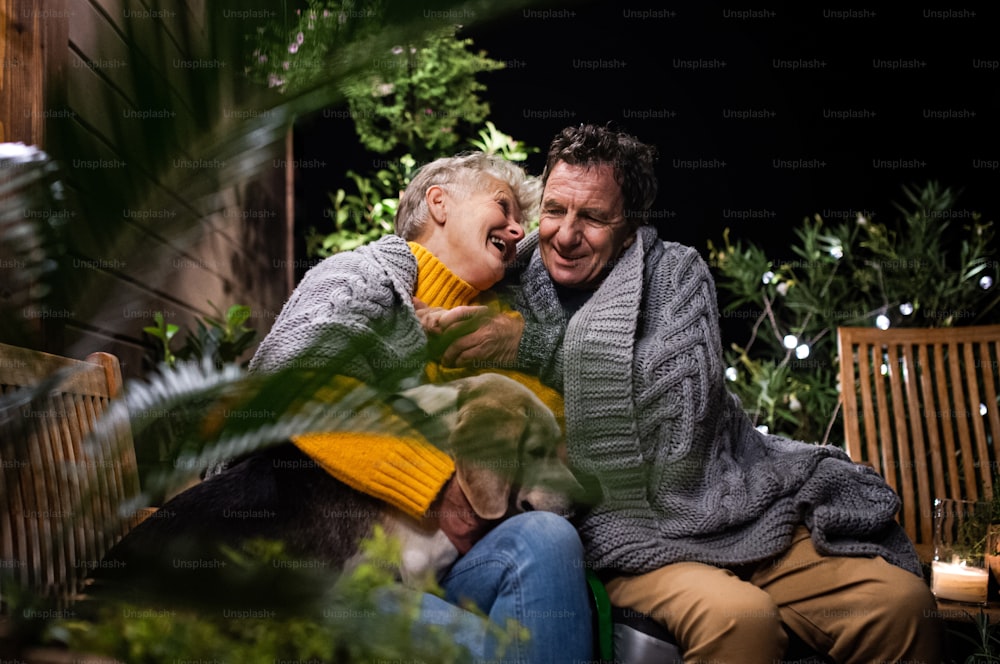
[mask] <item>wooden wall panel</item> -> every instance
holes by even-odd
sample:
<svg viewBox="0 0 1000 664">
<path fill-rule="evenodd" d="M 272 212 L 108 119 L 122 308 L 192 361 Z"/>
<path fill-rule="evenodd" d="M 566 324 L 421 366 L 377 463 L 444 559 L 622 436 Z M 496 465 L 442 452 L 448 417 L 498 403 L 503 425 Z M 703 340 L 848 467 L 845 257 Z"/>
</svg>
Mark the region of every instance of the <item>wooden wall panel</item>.
<svg viewBox="0 0 1000 664">
<path fill-rule="evenodd" d="M 44 323 L 53 330 L 37 343 L 39 349 L 80 358 L 98 349 L 121 355 L 126 378 L 142 375 L 142 357 L 151 345 L 140 332 L 157 310 L 167 311 L 169 321 L 193 329 L 195 318 L 213 313 L 209 301 L 223 309 L 235 303 L 248 304 L 253 312 L 251 322 L 262 339 L 290 291 L 290 172 L 274 165 L 291 161 L 283 131 L 271 137 L 250 160 L 215 169 L 195 165 L 204 154 L 205 137 L 215 123 L 234 123 L 231 111 L 241 107 L 236 95 L 238 63 L 211 59 L 213 48 L 206 0 L 1 0 L 3 38 L 0 54 L 6 65 L 0 77 L 0 130 L 10 139 L 14 121 L 32 119 L 34 127 L 19 121 L 16 133 L 33 139 L 61 161 L 70 198 L 81 205 L 66 236 L 69 245 L 62 269 L 68 299 L 60 316 Z M 230 170 L 244 168 L 252 166 L 233 180 Z M 12 21 L 21 14 L 38 21 Z"/>
</svg>

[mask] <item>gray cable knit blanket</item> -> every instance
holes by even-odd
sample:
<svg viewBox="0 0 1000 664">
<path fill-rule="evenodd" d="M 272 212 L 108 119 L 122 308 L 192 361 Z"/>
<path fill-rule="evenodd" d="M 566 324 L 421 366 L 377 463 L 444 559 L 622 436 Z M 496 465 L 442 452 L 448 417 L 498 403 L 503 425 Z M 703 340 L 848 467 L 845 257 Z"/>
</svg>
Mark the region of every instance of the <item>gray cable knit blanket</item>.
<svg viewBox="0 0 1000 664">
<path fill-rule="evenodd" d="M 694 248 L 658 240 L 655 229 L 644 226 L 597 291 L 567 323 L 553 285 L 536 251 L 537 234 L 519 243 L 519 255 L 526 259 L 516 292 L 516 306 L 528 321 L 519 352 L 522 364 L 539 372 L 545 382 L 563 390 L 566 407 L 568 446 L 571 462 L 595 481 L 601 494 L 580 525 L 590 565 L 616 573 L 641 573 L 685 559 L 730 567 L 778 556 L 789 544 L 796 525 L 803 523 L 811 530 L 816 549 L 825 554 L 881 557 L 920 576 L 921 566 L 911 543 L 895 519 L 899 498 L 874 470 L 853 463 L 841 449 L 795 441 L 757 431 L 725 384 L 718 309 L 713 279 L 708 267 Z"/>
</svg>

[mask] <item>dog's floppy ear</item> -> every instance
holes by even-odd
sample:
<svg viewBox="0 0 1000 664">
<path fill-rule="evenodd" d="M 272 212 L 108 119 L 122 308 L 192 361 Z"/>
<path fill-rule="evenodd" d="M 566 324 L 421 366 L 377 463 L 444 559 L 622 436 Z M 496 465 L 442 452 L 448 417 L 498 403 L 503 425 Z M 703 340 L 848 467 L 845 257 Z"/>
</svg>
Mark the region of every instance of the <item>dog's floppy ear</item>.
<svg viewBox="0 0 1000 664">
<path fill-rule="evenodd" d="M 451 385 L 423 384 L 398 393 L 403 397 L 410 400 L 426 413 L 431 416 L 440 416 L 457 407 L 459 399 L 460 391 L 457 387 Z"/>
<path fill-rule="evenodd" d="M 499 519 L 507 514 L 512 488 L 512 479 L 516 473 L 517 447 L 524 430 L 525 422 L 524 417 L 516 417 L 506 408 L 491 397 L 468 399 L 460 408 L 456 424 L 451 433 L 450 442 L 456 461 L 456 478 L 475 512 L 483 519 Z"/>
</svg>

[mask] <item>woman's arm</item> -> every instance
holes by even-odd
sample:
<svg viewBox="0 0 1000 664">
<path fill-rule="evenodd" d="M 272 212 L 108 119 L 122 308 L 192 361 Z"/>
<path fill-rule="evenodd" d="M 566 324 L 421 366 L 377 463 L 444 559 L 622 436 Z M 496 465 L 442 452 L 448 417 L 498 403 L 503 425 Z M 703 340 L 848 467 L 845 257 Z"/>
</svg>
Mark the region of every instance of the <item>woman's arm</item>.
<svg viewBox="0 0 1000 664">
<path fill-rule="evenodd" d="M 337 372 L 370 383 L 387 384 L 386 377 L 418 372 L 423 365 L 426 340 L 410 310 L 409 299 L 401 296 L 393 286 L 393 282 L 377 262 L 359 252 L 346 252 L 327 259 L 310 270 L 287 302 L 250 362 L 251 371 L 269 372 L 296 367 L 310 369 L 337 363 Z"/>
</svg>

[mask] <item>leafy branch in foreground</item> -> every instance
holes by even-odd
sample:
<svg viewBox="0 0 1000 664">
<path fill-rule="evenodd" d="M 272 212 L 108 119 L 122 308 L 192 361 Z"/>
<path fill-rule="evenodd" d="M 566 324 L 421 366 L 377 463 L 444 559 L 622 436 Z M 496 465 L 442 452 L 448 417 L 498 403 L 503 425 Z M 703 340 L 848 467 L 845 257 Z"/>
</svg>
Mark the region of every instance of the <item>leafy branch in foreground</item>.
<svg viewBox="0 0 1000 664">
<path fill-rule="evenodd" d="M 457 624 L 435 619 L 433 627 L 421 619 L 421 593 L 403 589 L 396 581 L 400 555 L 398 542 L 376 529 L 364 544 L 365 562 L 342 573 L 318 561 L 289 557 L 279 542 L 259 541 L 238 550 L 226 550 L 198 559 L 213 563 L 198 580 L 212 584 L 209 592 L 201 585 L 157 582 L 174 577 L 143 567 L 142 574 L 154 575 L 149 588 L 119 587 L 99 580 L 88 588 L 86 598 L 65 612 L 34 592 L 15 593 L 4 578 L 5 600 L 18 619 L 12 628 L 19 644 L 51 644 L 118 658 L 124 662 L 166 663 L 196 657 L 227 661 L 270 662 L 283 660 L 341 662 L 408 659 L 442 662 L 469 662 L 469 655 L 456 638 Z M 121 506 L 120 518 L 126 519 L 150 503 L 153 496 L 168 492 L 215 463 L 286 441 L 291 434 L 312 431 L 369 431 L 410 436 L 415 429 L 431 441 L 444 440 L 441 420 L 385 398 L 398 383 L 393 375 L 383 385 L 371 386 L 343 376 L 346 365 L 358 350 L 351 345 L 336 357 L 323 361 L 315 357 L 275 373 L 257 375 L 231 364 L 219 368 L 208 358 L 165 366 L 142 381 L 131 381 L 90 435 L 101 439 L 123 425 L 131 427 L 137 448 L 161 442 L 174 451 L 172 462 L 145 477 L 142 495 L 133 503 Z M 524 636 L 519 625 L 494 626 L 472 607 L 468 607 L 501 646 Z M 80 525 L 76 509 L 51 532 L 52 541 L 61 546 Z M 30 398 L 25 392 L 0 398 L 0 416 Z M 424 592 L 441 593 L 429 580 Z M 22 489 L 7 485 L 14 494 Z"/>
<path fill-rule="evenodd" d="M 420 593 L 399 591 L 392 570 L 399 566 L 399 545 L 378 530 L 362 543 L 367 561 L 344 573 L 288 556 L 280 542 L 261 540 L 249 544 L 244 550 L 224 552 L 220 562 L 227 589 L 202 603 L 165 595 L 86 599 L 72 617 L 46 622 L 43 640 L 65 644 L 77 652 L 88 652 L 130 662 L 166 663 L 192 659 L 267 663 L 279 661 L 364 662 L 399 658 L 447 663 L 470 661 L 469 652 L 455 641 L 455 625 L 415 625 L 420 613 Z M 508 644 L 519 635 L 492 626 L 479 614 L 500 644 Z M 261 593 L 261 589 L 269 589 L 267 604 L 248 604 L 241 599 Z M 440 593 L 435 585 L 425 590 Z"/>
</svg>

